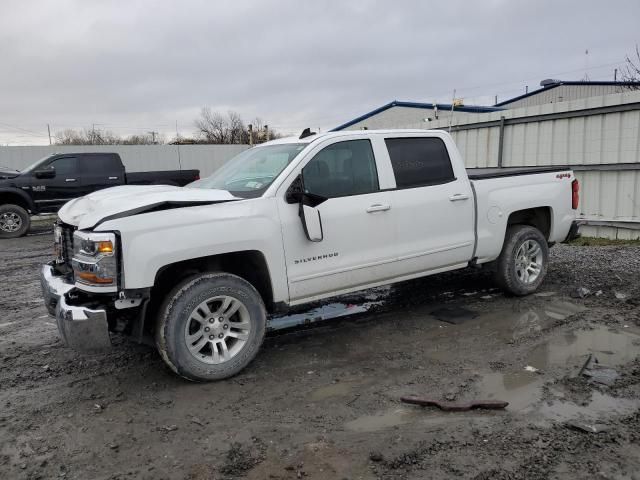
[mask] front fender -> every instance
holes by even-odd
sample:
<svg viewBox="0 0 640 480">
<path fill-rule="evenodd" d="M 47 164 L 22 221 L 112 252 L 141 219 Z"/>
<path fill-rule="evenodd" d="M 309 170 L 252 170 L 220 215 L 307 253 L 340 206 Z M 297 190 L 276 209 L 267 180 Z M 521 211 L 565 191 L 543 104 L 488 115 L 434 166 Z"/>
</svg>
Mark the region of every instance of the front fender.
<svg viewBox="0 0 640 480">
<path fill-rule="evenodd" d="M 19 201 L 15 202 L 16 203 L 26 206 L 28 210 L 33 213 L 37 213 L 37 208 L 32 198 L 24 191 L 19 188 L 15 187 L 7 186 L 0 186 L 0 199 L 8 199 L 15 198 Z M 0 202 L 4 202 L 4 200 L 0 200 Z M 12 200 L 8 200 L 7 204 L 8 203 Z"/>
<path fill-rule="evenodd" d="M 279 219 L 274 199 L 256 199 L 181 208 L 135 215 L 102 223 L 96 230 L 103 231 L 119 231 L 122 244 L 122 269 L 124 276 L 124 288 L 131 289 L 153 287 L 158 272 L 165 266 L 184 261 L 243 251 L 258 251 L 264 256 L 271 279 L 274 301 L 284 301 L 288 299 L 288 290 L 286 282 L 286 272 Z"/>
</svg>

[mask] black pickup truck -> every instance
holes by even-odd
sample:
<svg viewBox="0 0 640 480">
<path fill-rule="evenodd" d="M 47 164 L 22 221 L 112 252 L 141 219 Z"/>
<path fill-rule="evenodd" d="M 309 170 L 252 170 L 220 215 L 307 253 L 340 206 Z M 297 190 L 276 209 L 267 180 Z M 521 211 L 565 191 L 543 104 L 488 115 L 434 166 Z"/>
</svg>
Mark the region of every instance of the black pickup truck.
<svg viewBox="0 0 640 480">
<path fill-rule="evenodd" d="M 38 161 L 22 171 L 12 170 L 0 167 L 0 238 L 14 238 L 26 234 L 30 225 L 30 215 L 56 212 L 65 202 L 101 189 L 116 186 L 132 184 L 156 184 L 182 186 L 199 179 L 199 170 L 157 171 L 127 173 L 119 155 L 115 153 L 70 153 L 66 154 L 53 154 Z"/>
</svg>

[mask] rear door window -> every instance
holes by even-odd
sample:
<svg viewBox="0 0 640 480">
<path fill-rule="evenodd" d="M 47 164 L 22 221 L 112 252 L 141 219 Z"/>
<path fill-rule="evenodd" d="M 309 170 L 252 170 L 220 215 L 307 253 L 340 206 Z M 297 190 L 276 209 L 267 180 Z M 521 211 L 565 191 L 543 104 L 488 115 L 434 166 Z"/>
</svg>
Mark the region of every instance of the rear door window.
<svg viewBox="0 0 640 480">
<path fill-rule="evenodd" d="M 410 137 L 408 138 L 386 138 L 385 141 L 389 154 L 396 181 L 397 188 L 410 188 L 448 183 L 455 179 L 451 163 L 445 143 L 440 138 L 432 137 Z"/>
<path fill-rule="evenodd" d="M 83 173 L 94 174 L 94 175 L 119 173 L 122 169 L 121 162 L 115 155 L 88 155 L 83 157 L 81 164 L 82 170 Z"/>
</svg>

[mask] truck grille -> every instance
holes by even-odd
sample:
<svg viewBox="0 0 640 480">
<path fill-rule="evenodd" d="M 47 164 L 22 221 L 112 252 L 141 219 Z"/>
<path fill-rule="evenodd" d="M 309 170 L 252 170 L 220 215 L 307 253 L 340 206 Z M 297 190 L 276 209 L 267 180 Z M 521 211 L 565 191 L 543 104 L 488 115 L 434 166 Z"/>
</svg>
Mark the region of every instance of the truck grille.
<svg viewBox="0 0 640 480">
<path fill-rule="evenodd" d="M 61 238 L 60 263 L 70 263 L 73 256 L 74 247 L 73 243 L 73 239 L 74 229 L 70 226 L 61 224 Z"/>
</svg>

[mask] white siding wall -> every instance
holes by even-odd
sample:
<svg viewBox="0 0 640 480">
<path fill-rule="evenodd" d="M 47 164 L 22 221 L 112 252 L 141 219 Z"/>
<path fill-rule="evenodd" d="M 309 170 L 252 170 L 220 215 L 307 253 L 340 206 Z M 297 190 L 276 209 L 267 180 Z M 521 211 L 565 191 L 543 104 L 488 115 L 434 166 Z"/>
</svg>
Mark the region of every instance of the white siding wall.
<svg viewBox="0 0 640 480">
<path fill-rule="evenodd" d="M 572 165 L 638 163 L 639 170 L 616 171 L 603 169 L 575 172 L 581 183 L 580 219 L 597 222 L 621 222 L 630 228 L 596 226 L 582 227 L 583 234 L 603 236 L 614 238 L 640 238 L 640 105 L 636 110 L 504 126 L 503 166 Z M 612 105 L 640 103 L 640 92 L 636 91 L 591 98 L 483 114 L 477 120 L 464 122 L 469 124 L 504 118 L 518 118 L 527 116 L 586 109 Z M 493 127 L 454 131 L 452 135 L 468 167 L 497 167 L 499 132 L 499 127 Z M 432 128 L 447 128 L 447 121 L 432 122 Z"/>
<path fill-rule="evenodd" d="M 516 101 L 506 104 L 500 106 L 509 109 L 519 108 L 580 99 L 591 97 L 597 97 L 627 91 L 625 88 L 617 85 L 561 85 L 559 86 L 542 90 L 538 93 Z"/>
<path fill-rule="evenodd" d="M 250 147 L 246 145 L 138 145 L 132 146 L 126 145 L 104 146 L 57 146 L 22 146 L 0 147 L 0 165 L 16 169 L 22 169 L 43 157 L 52 153 L 95 152 L 115 152 L 120 155 L 125 166 L 128 171 L 174 170 L 183 169 L 198 169 L 203 177 L 209 175 L 231 158 Z"/>
</svg>

